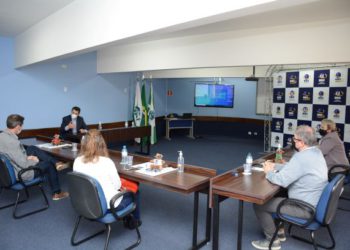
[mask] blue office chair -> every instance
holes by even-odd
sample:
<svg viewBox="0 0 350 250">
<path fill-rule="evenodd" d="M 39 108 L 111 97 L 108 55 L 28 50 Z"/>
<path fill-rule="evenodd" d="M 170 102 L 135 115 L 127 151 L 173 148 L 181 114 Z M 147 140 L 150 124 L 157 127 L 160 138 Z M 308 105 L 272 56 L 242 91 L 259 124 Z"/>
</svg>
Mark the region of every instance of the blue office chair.
<svg viewBox="0 0 350 250">
<path fill-rule="evenodd" d="M 14 168 L 10 160 L 4 155 L 0 153 L 0 183 L 1 189 L 11 190 L 17 192 L 17 197 L 15 202 L 13 203 L 2 206 L 0 209 L 6 208 L 14 205 L 13 216 L 16 219 L 22 218 L 36 213 L 46 210 L 49 206 L 48 200 L 42 187 L 42 184 L 44 180 L 43 174 L 41 169 L 36 167 L 30 167 L 19 171 L 18 176 L 18 181 L 16 178 Z M 28 212 L 21 214 L 17 214 L 17 210 L 18 204 L 22 203 L 27 201 L 29 197 L 29 192 L 28 190 L 33 187 L 38 187 L 43 195 L 45 202 L 44 207 Z M 34 171 L 38 177 L 28 181 L 24 181 L 21 176 L 28 171 Z M 21 192 L 24 191 L 25 197 L 24 199 L 20 200 Z"/>
<path fill-rule="evenodd" d="M 330 181 L 338 174 L 342 174 L 345 176 L 344 185 L 345 186 L 350 184 L 350 165 L 338 164 L 333 166 L 329 169 L 328 174 L 329 181 Z M 343 192 L 340 197 L 341 200 L 350 201 L 350 197 L 345 195 L 345 192 Z M 339 206 L 338 209 L 346 211 L 350 211 L 350 209 Z"/>
<path fill-rule="evenodd" d="M 276 226 L 276 230 L 270 242 L 269 249 L 271 249 L 272 244 L 276 237 L 279 229 L 283 225 L 283 221 L 290 223 L 288 232 L 292 237 L 303 241 L 308 243 L 312 243 L 316 250 L 318 246 L 324 248 L 329 249 L 333 249 L 335 246 L 335 241 L 329 225 L 335 216 L 338 204 L 339 198 L 343 189 L 344 175 L 340 174 L 334 177 L 331 182 L 328 183 L 323 192 L 317 205 L 316 209 L 309 204 L 299 200 L 291 199 L 287 199 L 281 202 L 277 209 L 275 216 L 277 221 Z M 305 219 L 299 218 L 282 213 L 283 209 L 282 208 L 287 205 L 297 206 L 304 209 L 310 213 L 310 219 Z M 314 232 L 322 227 L 326 227 L 332 242 L 332 246 L 324 246 L 316 243 L 315 236 Z M 291 234 L 292 226 L 297 226 L 310 231 L 311 238 L 311 242 L 305 239 Z"/>
<path fill-rule="evenodd" d="M 75 172 L 72 172 L 67 174 L 70 197 L 72 205 L 78 214 L 76 222 L 71 239 L 71 244 L 75 246 L 80 244 L 94 237 L 103 233 L 107 230 L 107 236 L 104 249 L 107 250 L 109 242 L 111 230 L 111 224 L 118 220 L 123 220 L 124 217 L 129 216 L 132 218 L 132 213 L 136 207 L 136 202 L 132 203 L 124 209 L 119 211 L 115 211 L 114 202 L 125 194 L 132 192 L 126 191 L 121 192 L 111 198 L 110 205 L 110 210 L 107 209 L 107 203 L 102 189 L 98 181 L 93 178 L 83 174 Z M 96 233 L 76 242 L 76 234 L 81 218 L 84 218 L 91 221 L 96 221 L 105 224 L 106 228 Z M 132 249 L 139 245 L 141 241 L 141 236 L 137 225 L 136 224 L 137 242 L 126 249 Z M 134 197 L 134 201 L 136 201 L 134 194 L 132 193 Z"/>
</svg>

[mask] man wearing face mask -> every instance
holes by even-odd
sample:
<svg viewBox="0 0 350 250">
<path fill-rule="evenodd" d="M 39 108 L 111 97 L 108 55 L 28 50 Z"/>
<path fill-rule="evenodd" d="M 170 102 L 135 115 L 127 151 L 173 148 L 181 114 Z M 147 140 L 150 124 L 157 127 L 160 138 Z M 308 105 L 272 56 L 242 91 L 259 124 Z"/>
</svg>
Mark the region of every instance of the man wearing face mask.
<svg viewBox="0 0 350 250">
<path fill-rule="evenodd" d="M 288 193 L 288 198 L 297 199 L 316 207 L 320 197 L 324 189 L 328 182 L 327 169 L 326 163 L 321 151 L 316 147 L 317 141 L 314 129 L 309 126 L 303 125 L 298 126 L 293 138 L 294 146 L 297 152 L 292 157 L 288 163 L 284 164 L 278 164 L 268 161 L 263 164 L 267 179 L 272 183 L 278 185 L 287 189 Z M 266 203 L 262 205 L 254 204 L 254 209 L 258 220 L 262 228 L 266 238 L 262 240 L 252 241 L 252 245 L 257 249 L 268 249 L 269 243 L 276 228 L 272 213 L 275 213 L 279 204 L 286 198 L 284 197 L 274 197 Z M 310 214 L 299 207 L 290 205 L 286 205 L 283 213 L 301 218 L 309 218 Z M 275 250 L 281 249 L 281 242 L 286 240 L 285 234 L 282 227 L 278 232 L 278 238 L 273 242 L 272 249 Z"/>
<path fill-rule="evenodd" d="M 60 136 L 64 139 L 66 139 L 66 135 L 70 134 L 85 133 L 87 132 L 87 128 L 86 124 L 83 119 L 80 115 L 80 108 L 76 106 L 74 107 L 73 107 L 71 111 L 71 115 L 70 115 L 63 117 L 60 129 Z"/>
<path fill-rule="evenodd" d="M 345 147 L 344 149 L 344 144 L 339 137 L 337 130 L 336 125 L 333 121 L 328 119 L 324 119 L 321 123 L 321 127 L 319 130 L 319 132 L 322 137 L 319 143 L 319 147 L 323 154 L 325 158 L 327 165 L 329 169 L 333 166 L 339 164 L 345 165 L 349 165 L 349 162 L 346 156 Z"/>
</svg>

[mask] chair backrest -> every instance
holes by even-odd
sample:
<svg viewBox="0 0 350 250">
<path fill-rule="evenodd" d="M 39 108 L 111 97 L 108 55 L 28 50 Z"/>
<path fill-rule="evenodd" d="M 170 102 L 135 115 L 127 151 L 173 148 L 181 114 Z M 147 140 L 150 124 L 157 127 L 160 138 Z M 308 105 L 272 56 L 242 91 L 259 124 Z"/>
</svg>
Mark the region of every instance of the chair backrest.
<svg viewBox="0 0 350 250">
<path fill-rule="evenodd" d="M 86 218 L 91 219 L 96 219 L 100 218 L 106 214 L 107 210 L 107 205 L 103 190 L 97 180 L 91 177 L 81 173 L 76 172 L 72 172 L 67 174 L 68 180 L 68 184 L 71 202 L 76 212 Z"/>
<path fill-rule="evenodd" d="M 5 155 L 1 154 L 0 155 L 0 186 L 4 187 L 6 188 L 11 186 L 17 182 L 15 173 L 14 168 L 11 162 Z"/>
<path fill-rule="evenodd" d="M 331 222 L 335 215 L 337 210 L 339 198 L 340 197 L 343 186 L 343 184 L 345 177 L 343 174 L 338 174 L 330 181 L 324 189 L 317 206 L 316 211 L 316 220 L 320 223 L 324 225 L 328 225 Z"/>
</svg>

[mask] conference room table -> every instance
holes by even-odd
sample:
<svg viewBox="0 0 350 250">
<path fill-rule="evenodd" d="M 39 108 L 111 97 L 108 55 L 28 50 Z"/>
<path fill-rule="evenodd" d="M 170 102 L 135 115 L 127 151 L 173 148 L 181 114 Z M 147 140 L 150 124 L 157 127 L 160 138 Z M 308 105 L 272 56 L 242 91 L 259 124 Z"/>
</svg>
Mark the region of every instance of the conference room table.
<svg viewBox="0 0 350 250">
<path fill-rule="evenodd" d="M 211 209 L 209 205 L 209 191 L 210 179 L 216 175 L 216 170 L 200 167 L 199 166 L 185 165 L 184 173 L 180 173 L 177 171 L 173 171 L 155 176 L 151 176 L 139 173 L 133 170 L 125 170 L 123 166 L 120 164 L 121 158 L 121 152 L 112 150 L 109 150 L 110 157 L 114 162 L 120 176 L 141 183 L 151 185 L 151 186 L 182 194 L 194 194 L 193 213 L 193 225 L 192 244 L 191 249 L 198 249 L 204 246 L 210 241 L 211 227 Z M 205 216 L 206 223 L 205 236 L 204 240 L 198 242 L 197 231 L 198 233 L 199 193 L 207 194 L 206 218 Z M 41 147 L 41 149 L 47 152 L 58 159 L 68 161 L 73 161 L 79 155 L 79 151 L 72 151 L 70 147 L 50 148 Z M 49 142 L 49 138 L 41 137 L 36 138 L 28 138 L 19 140 L 25 146 L 38 145 Z M 149 162 L 152 158 L 144 156 L 134 155 L 133 160 L 134 165 Z M 167 166 L 176 168 L 176 162 L 164 161 Z"/>
<path fill-rule="evenodd" d="M 143 154 L 150 155 L 150 146 L 151 126 L 141 126 L 139 127 L 121 127 L 115 128 L 101 129 L 100 131 L 107 145 L 115 143 L 124 142 L 129 140 L 133 140 L 136 138 L 141 138 L 140 148 L 139 154 Z M 79 133 L 77 134 L 67 134 L 65 137 L 66 140 L 79 143 L 84 135 L 85 134 Z M 146 152 L 144 152 L 144 146 L 146 146 Z"/>
<path fill-rule="evenodd" d="M 243 175 L 243 166 L 241 166 L 233 170 L 226 172 L 211 179 L 211 183 L 210 187 L 211 197 L 210 205 L 213 209 L 213 242 L 212 249 L 215 250 L 219 249 L 219 227 L 220 203 L 228 198 L 237 199 L 238 201 L 238 208 L 237 241 L 236 249 L 241 250 L 242 248 L 243 214 L 243 210 L 244 202 L 254 203 L 260 205 L 264 204 L 277 194 L 280 190 L 280 187 L 269 182 L 265 177 L 265 173 L 260 170 L 252 170 L 252 175 Z M 253 161 L 253 166 L 261 163 L 267 160 L 273 160 L 275 156 L 275 153 L 269 153 L 260 158 Z M 291 157 L 294 151 L 288 148 L 289 149 L 284 149 L 284 153 L 283 157 L 287 162 Z"/>
</svg>

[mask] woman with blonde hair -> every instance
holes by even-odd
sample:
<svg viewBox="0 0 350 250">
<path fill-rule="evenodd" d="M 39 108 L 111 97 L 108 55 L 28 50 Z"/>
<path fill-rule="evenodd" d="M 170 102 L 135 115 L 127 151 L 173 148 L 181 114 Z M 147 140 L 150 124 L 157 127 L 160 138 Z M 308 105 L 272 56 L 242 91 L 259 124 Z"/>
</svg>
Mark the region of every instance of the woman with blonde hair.
<svg viewBox="0 0 350 250">
<path fill-rule="evenodd" d="M 319 143 L 319 147 L 323 154 L 325 158 L 328 168 L 329 169 L 336 165 L 340 164 L 345 165 L 349 165 L 349 162 L 346 156 L 344 145 L 339 136 L 337 130 L 336 125 L 333 120 L 327 119 L 323 119 L 321 122 L 321 127 L 319 130 L 319 132 L 322 137 Z"/>
<path fill-rule="evenodd" d="M 107 203 L 108 208 L 110 208 L 109 202 L 113 196 L 119 193 L 121 188 L 121 181 L 114 163 L 109 157 L 108 151 L 104 140 L 100 132 L 96 128 L 88 131 L 82 140 L 81 145 L 80 155 L 74 160 L 73 171 L 82 173 L 91 177 L 92 177 L 98 181 L 104 193 Z M 123 224 L 131 229 L 135 228 L 136 224 L 141 225 L 138 200 L 137 197 L 137 206 L 133 213 L 134 221 L 131 221 L 127 216 Z M 117 211 L 121 210 L 128 206 L 134 200 L 131 194 L 126 194 L 114 203 Z"/>
</svg>

